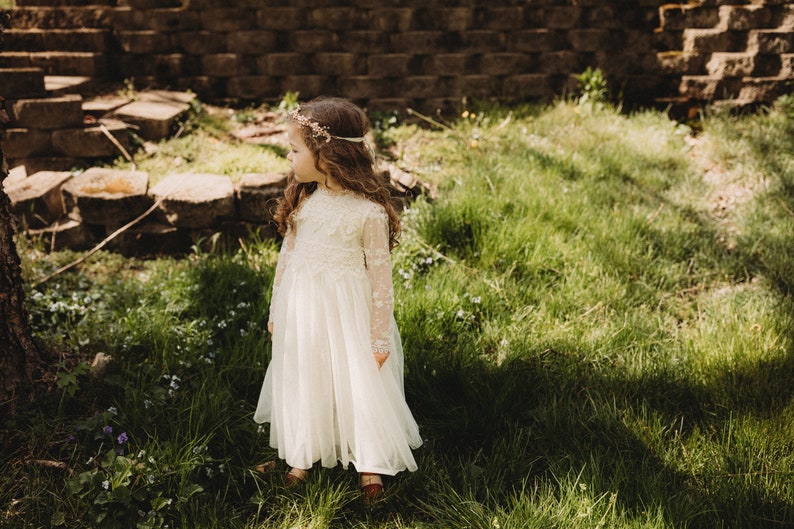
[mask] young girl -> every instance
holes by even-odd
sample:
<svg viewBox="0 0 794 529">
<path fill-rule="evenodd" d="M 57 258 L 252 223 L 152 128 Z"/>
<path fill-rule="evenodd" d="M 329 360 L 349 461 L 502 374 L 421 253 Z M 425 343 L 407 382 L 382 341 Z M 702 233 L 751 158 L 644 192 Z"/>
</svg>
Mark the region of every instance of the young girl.
<svg viewBox="0 0 794 529">
<path fill-rule="evenodd" d="M 308 470 L 318 461 L 323 467 L 333 467 L 340 461 L 345 469 L 351 462 L 361 475 L 361 487 L 369 500 L 383 492 L 382 475 L 393 475 L 402 470 L 416 471 L 417 466 L 410 449 L 421 446 L 418 428 L 404 398 L 402 345 L 393 315 L 393 296 L 390 252 L 397 242 L 400 222 L 392 205 L 384 177 L 375 172 L 373 155 L 365 138 L 370 126 L 365 113 L 350 101 L 336 98 L 317 98 L 289 113 L 288 133 L 292 171 L 275 216 L 283 241 L 276 269 L 268 328 L 272 335 L 272 359 L 265 376 L 254 419 L 257 423 L 270 422 L 270 443 L 291 468 L 287 475 L 287 484 L 302 483 Z"/>
</svg>

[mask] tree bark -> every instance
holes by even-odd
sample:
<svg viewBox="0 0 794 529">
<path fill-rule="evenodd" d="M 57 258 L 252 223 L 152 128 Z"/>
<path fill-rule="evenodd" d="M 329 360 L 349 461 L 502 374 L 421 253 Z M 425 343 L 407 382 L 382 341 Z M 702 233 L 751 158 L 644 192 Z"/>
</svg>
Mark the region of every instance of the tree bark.
<svg viewBox="0 0 794 529">
<path fill-rule="evenodd" d="M 43 365 L 40 352 L 32 337 L 28 313 L 26 307 L 20 261 L 13 237 L 17 222 L 11 211 L 10 200 L 1 185 L 7 175 L 2 147 L 0 143 L 0 418 L 16 414 L 19 404 L 33 395 L 34 380 Z M 0 96 L 0 127 L 8 122 L 8 117 L 2 105 L 3 100 Z"/>
</svg>

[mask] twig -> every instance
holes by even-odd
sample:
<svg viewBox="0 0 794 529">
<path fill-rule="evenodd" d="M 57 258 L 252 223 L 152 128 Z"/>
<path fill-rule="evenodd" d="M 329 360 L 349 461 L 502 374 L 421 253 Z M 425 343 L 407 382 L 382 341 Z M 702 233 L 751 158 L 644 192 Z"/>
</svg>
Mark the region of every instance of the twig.
<svg viewBox="0 0 794 529">
<path fill-rule="evenodd" d="M 65 470 L 67 467 L 66 463 L 58 461 L 50 460 L 33 459 L 28 461 L 28 463 L 51 468 L 55 468 Z"/>
<path fill-rule="evenodd" d="M 778 200 L 785 211 L 788 213 L 793 217 L 794 217 L 794 211 L 793 211 L 780 199 L 778 199 Z"/>
<path fill-rule="evenodd" d="M 85 254 L 80 258 L 73 262 L 60 268 L 36 282 L 32 283 L 32 288 L 35 288 L 56 276 L 80 264 L 88 259 L 92 255 L 98 251 L 114 238 L 142 220 L 157 208 L 167 196 L 165 195 L 160 198 L 145 212 L 136 218 L 112 233 L 96 246 Z"/>
<path fill-rule="evenodd" d="M 664 206 L 664 202 L 662 202 L 658 208 L 653 214 L 649 215 L 646 219 L 648 224 L 650 225 L 656 218 L 661 212 Z"/>
<path fill-rule="evenodd" d="M 104 124 L 100 123 L 100 129 L 108 138 L 121 152 L 127 160 L 132 166 L 132 170 L 135 170 L 135 163 L 133 159 L 126 149 L 122 146 L 120 142 L 113 136 Z"/>
<path fill-rule="evenodd" d="M 425 121 L 438 127 L 452 131 L 454 131 L 453 128 L 430 117 L 419 112 L 409 107 L 406 112 L 410 115 L 414 115 Z"/>
</svg>

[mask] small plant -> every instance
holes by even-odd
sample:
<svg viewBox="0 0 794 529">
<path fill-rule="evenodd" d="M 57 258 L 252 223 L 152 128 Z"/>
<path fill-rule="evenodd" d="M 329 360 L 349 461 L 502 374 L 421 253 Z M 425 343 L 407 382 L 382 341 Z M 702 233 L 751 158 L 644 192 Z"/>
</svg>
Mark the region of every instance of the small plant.
<svg viewBox="0 0 794 529">
<path fill-rule="evenodd" d="M 296 108 L 299 104 L 299 99 L 300 93 L 297 91 L 293 92 L 289 91 L 286 92 L 277 106 L 276 110 L 280 113 L 285 113 Z"/>
<path fill-rule="evenodd" d="M 608 83 L 602 71 L 598 68 L 587 67 L 586 70 L 577 76 L 577 87 L 580 93 L 577 106 L 582 107 L 587 105 L 594 106 L 601 105 L 607 101 L 608 93 Z"/>
</svg>

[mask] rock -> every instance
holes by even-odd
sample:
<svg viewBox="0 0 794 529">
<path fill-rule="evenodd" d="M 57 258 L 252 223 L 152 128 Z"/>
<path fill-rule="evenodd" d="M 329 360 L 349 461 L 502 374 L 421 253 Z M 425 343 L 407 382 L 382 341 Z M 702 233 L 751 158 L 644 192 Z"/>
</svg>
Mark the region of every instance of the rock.
<svg viewBox="0 0 794 529">
<path fill-rule="evenodd" d="M 205 228 L 214 226 L 221 219 L 232 218 L 235 214 L 235 198 L 234 187 L 230 179 L 226 176 L 196 173 L 171 174 L 151 188 L 151 195 L 157 200 L 162 199 L 160 209 L 170 224 L 182 228 Z"/>
<path fill-rule="evenodd" d="M 70 128 L 53 131 L 52 136 L 52 144 L 55 150 L 65 155 L 77 158 L 94 158 L 115 157 L 124 154 L 119 148 L 108 136 L 105 130 L 122 146 L 125 151 L 129 152 L 129 137 L 126 124 L 120 120 L 102 119 L 95 125 Z"/>
<path fill-rule="evenodd" d="M 40 171 L 26 178 L 16 178 L 10 181 L 6 180 L 3 184 L 4 190 L 11 200 L 12 210 L 19 218 L 23 218 L 27 225 L 32 227 L 45 226 L 60 218 L 66 211 L 61 193 L 61 188 L 73 175 L 69 172 L 47 171 Z"/>
<path fill-rule="evenodd" d="M 153 203 L 151 197 L 147 196 L 148 182 L 148 173 L 140 171 L 130 171 L 101 168 L 90 168 L 70 181 L 62 190 L 66 207 L 70 217 L 87 223 L 117 228 L 145 212 Z"/>
<path fill-rule="evenodd" d="M 87 225 L 71 219 L 67 219 L 64 221 L 57 221 L 53 224 L 43 229 L 35 229 L 28 232 L 31 237 L 37 238 L 41 238 L 49 250 L 54 251 L 58 251 L 66 249 L 77 250 L 85 250 L 90 248 L 97 242 L 97 236 Z"/>
<path fill-rule="evenodd" d="M 277 198 L 283 194 L 287 178 L 285 174 L 277 173 L 260 174 L 256 173 L 250 173 L 242 176 L 237 186 L 236 193 L 238 204 L 238 215 L 241 220 L 256 223 L 266 223 L 272 220 Z"/>
<path fill-rule="evenodd" d="M 158 91 L 142 92 L 137 100 L 127 104 L 115 110 L 112 115 L 119 119 L 136 127 L 140 136 L 146 140 L 158 141 L 169 136 L 179 117 L 186 113 L 190 108 L 190 102 L 194 97 L 187 93 L 156 90 Z"/>
</svg>

